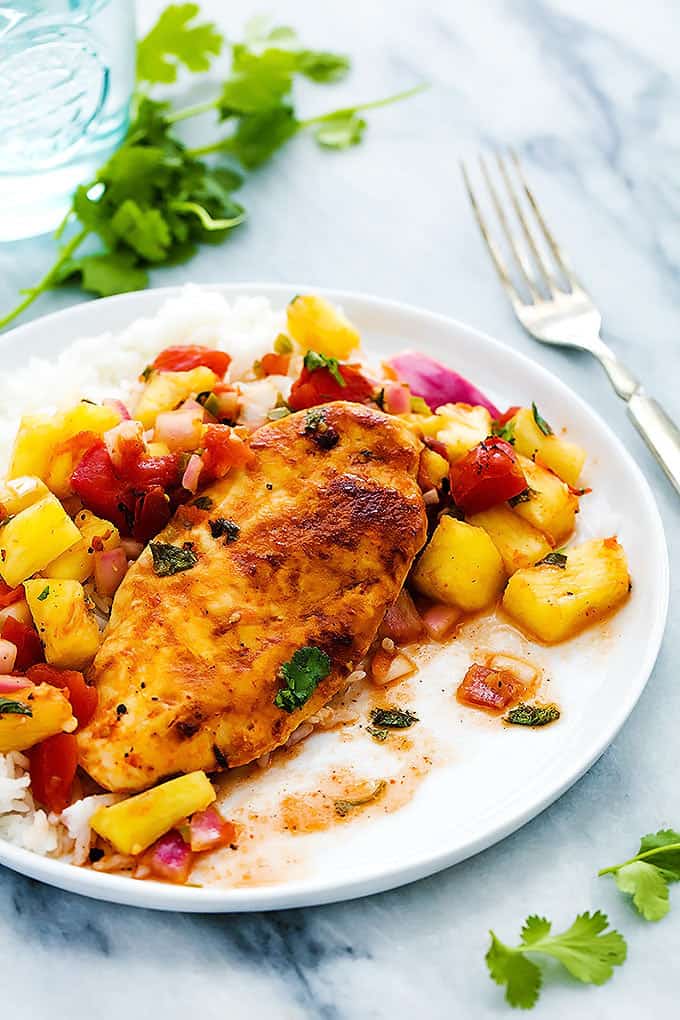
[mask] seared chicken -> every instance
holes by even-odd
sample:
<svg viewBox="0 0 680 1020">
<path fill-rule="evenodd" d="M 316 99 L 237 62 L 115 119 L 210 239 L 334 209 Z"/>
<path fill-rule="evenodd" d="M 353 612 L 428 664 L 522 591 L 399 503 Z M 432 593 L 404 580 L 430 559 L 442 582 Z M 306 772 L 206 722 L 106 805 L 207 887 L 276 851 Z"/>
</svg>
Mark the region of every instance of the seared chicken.
<svg viewBox="0 0 680 1020">
<path fill-rule="evenodd" d="M 193 567 L 158 577 L 149 547 L 129 570 L 115 598 L 110 622 L 90 674 L 100 695 L 93 721 L 78 735 L 81 765 L 103 788 L 116 791 L 140 790 L 172 774 L 244 765 L 286 742 L 293 730 L 339 692 L 373 640 L 387 607 L 395 600 L 426 535 L 426 512 L 416 478 L 421 445 L 403 422 L 362 405 L 338 402 L 289 416 L 261 427 L 251 439 L 254 464 L 238 469 L 204 493 L 213 503 L 208 509 L 185 505 L 156 541 L 189 551 Z M 330 658 L 330 670 L 305 703 L 289 712 L 274 702 L 283 683 L 281 668 L 299 648 L 318 647 Z"/>
</svg>

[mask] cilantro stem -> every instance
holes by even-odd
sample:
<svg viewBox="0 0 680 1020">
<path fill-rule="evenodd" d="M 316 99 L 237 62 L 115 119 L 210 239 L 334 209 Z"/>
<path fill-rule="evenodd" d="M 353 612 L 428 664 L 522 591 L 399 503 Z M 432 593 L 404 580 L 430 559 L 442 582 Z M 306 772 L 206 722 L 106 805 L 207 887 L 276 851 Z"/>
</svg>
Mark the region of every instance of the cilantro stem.
<svg viewBox="0 0 680 1020">
<path fill-rule="evenodd" d="M 227 148 L 231 144 L 232 139 L 228 137 L 218 140 L 217 142 L 191 149 L 187 149 L 185 155 L 191 158 L 201 158 L 207 155 L 213 154 Z"/>
<path fill-rule="evenodd" d="M 611 874 L 615 873 L 627 865 L 650 858 L 662 853 L 680 850 L 680 843 L 674 843 L 661 846 L 655 847 L 634 856 L 628 860 L 622 863 L 602 869 L 597 873 L 599 877 L 607 874 Z"/>
<path fill-rule="evenodd" d="M 218 99 L 215 99 L 187 107 L 166 115 L 165 120 L 167 124 L 172 124 L 201 115 L 215 109 L 218 104 Z"/>
<path fill-rule="evenodd" d="M 16 307 L 0 320 L 0 329 L 4 328 L 32 304 L 41 293 L 50 288 L 55 279 L 58 272 L 90 233 L 89 228 L 84 228 L 69 241 L 62 249 L 57 259 L 43 278 L 35 285 L 26 291 L 26 297 Z"/>
<path fill-rule="evenodd" d="M 245 212 L 231 218 L 221 218 L 216 219 L 211 216 L 205 208 L 198 203 L 191 201 L 174 200 L 169 203 L 170 207 L 176 211 L 190 212 L 196 215 L 205 229 L 211 231 L 227 229 L 235 226 L 243 222 L 245 218 Z"/>
<path fill-rule="evenodd" d="M 429 88 L 429 84 L 424 82 L 410 89 L 376 100 L 357 105 L 340 108 L 299 122 L 297 130 L 301 130 L 313 125 L 326 122 L 337 118 L 342 115 L 356 113 L 383 107 L 414 96 Z"/>
</svg>

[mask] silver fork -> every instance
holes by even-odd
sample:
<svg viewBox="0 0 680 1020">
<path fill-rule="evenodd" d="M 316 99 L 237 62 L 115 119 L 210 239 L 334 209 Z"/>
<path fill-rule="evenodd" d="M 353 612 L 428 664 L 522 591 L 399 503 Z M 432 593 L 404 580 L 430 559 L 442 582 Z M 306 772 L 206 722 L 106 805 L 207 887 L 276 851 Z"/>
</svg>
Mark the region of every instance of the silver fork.
<svg viewBox="0 0 680 1020">
<path fill-rule="evenodd" d="M 590 296 L 575 275 L 569 262 L 549 229 L 523 173 L 518 157 L 513 151 L 511 157 L 517 179 L 534 217 L 526 214 L 504 157 L 497 155 L 498 170 L 514 214 L 514 230 L 484 160 L 480 155 L 480 169 L 503 234 L 516 263 L 517 275 L 530 299 L 525 301 L 507 269 L 504 259 L 487 226 L 464 163 L 461 167 L 466 188 L 480 230 L 498 275 L 520 323 L 531 336 L 544 343 L 587 350 L 599 360 L 616 392 L 626 403 L 629 416 L 675 488 L 680 494 L 680 430 L 656 400 L 646 394 L 640 383 L 622 363 L 600 336 L 602 317 Z M 550 252 L 553 260 L 547 260 L 537 244 L 537 234 Z M 529 218 L 536 220 L 533 230 Z M 562 278 L 558 283 L 556 270 Z"/>
</svg>

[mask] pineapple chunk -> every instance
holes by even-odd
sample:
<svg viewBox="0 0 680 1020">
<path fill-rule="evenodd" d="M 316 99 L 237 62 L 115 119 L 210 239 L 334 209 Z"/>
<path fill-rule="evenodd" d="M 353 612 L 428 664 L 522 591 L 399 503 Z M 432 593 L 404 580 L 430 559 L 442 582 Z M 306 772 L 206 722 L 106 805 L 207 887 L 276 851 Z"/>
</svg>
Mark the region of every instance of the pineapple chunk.
<svg viewBox="0 0 680 1020">
<path fill-rule="evenodd" d="M 442 425 L 442 420 L 434 413 L 426 415 L 409 412 L 399 415 L 400 419 L 412 429 L 419 438 L 434 438 Z"/>
<path fill-rule="evenodd" d="M 47 565 L 42 572 L 46 578 L 69 579 L 83 582 L 93 575 L 94 568 L 94 552 L 115 548 L 121 543 L 118 529 L 110 522 L 96 516 L 87 510 L 82 510 L 75 516 L 75 523 L 82 537 L 76 544 Z"/>
<path fill-rule="evenodd" d="M 333 357 L 340 360 L 346 360 L 353 351 L 360 346 L 360 337 L 358 332 L 342 313 L 323 298 L 311 295 L 302 295 L 294 298 L 289 304 L 287 310 L 287 324 L 290 335 L 304 352 L 311 349 L 328 357 Z"/>
<path fill-rule="evenodd" d="M 556 435 L 546 435 L 538 428 L 532 410 L 528 408 L 520 408 L 511 420 L 513 427 L 513 439 L 516 452 L 532 459 L 537 459 L 548 468 L 556 473 L 563 481 L 572 486 L 576 486 L 586 457 L 586 452 L 582 447 Z"/>
<path fill-rule="evenodd" d="M 22 417 L 14 444 L 8 476 L 12 479 L 26 475 L 31 475 L 44 479 L 47 474 L 54 447 L 61 437 L 57 418 L 46 415 L 27 415 Z"/>
<path fill-rule="evenodd" d="M 445 457 L 426 447 L 422 450 L 419 467 L 418 481 L 423 491 L 434 488 L 439 488 L 442 484 L 444 478 L 448 477 L 449 469 L 449 464 Z"/>
<path fill-rule="evenodd" d="M 625 553 L 615 538 L 588 541 L 567 551 L 567 560 L 564 568 L 545 564 L 517 571 L 510 579 L 503 598 L 503 607 L 522 627 L 546 643 L 553 643 L 565 640 L 618 606 L 627 596 L 629 589 L 629 577 Z"/>
<path fill-rule="evenodd" d="M 501 557 L 490 537 L 483 529 L 457 520 L 450 516 L 443 516 L 415 568 L 413 578 L 415 586 L 420 593 L 436 601 L 456 606 L 465 611 L 474 611 L 482 609 L 492 603 L 500 593 L 506 577 Z"/>
<path fill-rule="evenodd" d="M 551 543 L 556 546 L 562 544 L 572 533 L 575 523 L 575 514 L 578 508 L 578 499 L 556 475 L 518 453 L 518 460 L 523 470 L 530 493 L 529 499 L 514 506 L 513 512 L 545 534 Z"/>
<path fill-rule="evenodd" d="M 27 600 L 35 624 L 43 644 L 47 662 L 61 668 L 81 670 L 89 665 L 99 648 L 100 636 L 99 628 L 82 585 L 74 580 L 41 579 L 28 580 L 24 584 Z"/>
<path fill-rule="evenodd" d="M 72 732 L 77 727 L 77 720 L 73 717 L 70 701 L 61 690 L 46 683 L 35 686 L 27 687 L 6 696 L 6 700 L 19 703 L 30 709 L 30 715 L 0 710 L 0 753 L 26 750 L 42 740 L 61 732 Z"/>
<path fill-rule="evenodd" d="M 62 498 L 68 494 L 68 482 L 79 453 L 77 449 L 58 449 L 81 432 L 90 432 L 99 436 L 120 422 L 120 414 L 115 408 L 82 401 L 68 411 L 51 416 L 31 415 L 22 418 L 15 442 L 8 478 L 31 474 L 47 482 L 49 488 Z"/>
<path fill-rule="evenodd" d="M 193 813 L 203 810 L 216 799 L 216 794 L 205 773 L 201 771 L 196 771 L 168 781 L 156 787 L 107 807 L 99 808 L 91 818 L 91 828 L 112 845 L 118 852 L 126 854 L 139 854 L 168 831 Z"/>
<path fill-rule="evenodd" d="M 159 413 L 175 409 L 185 400 L 202 392 L 212 390 L 218 380 L 218 376 L 206 366 L 199 366 L 189 371 L 171 372 L 160 372 L 152 374 L 140 398 L 135 411 L 134 417 L 142 422 L 145 429 L 152 428 Z"/>
<path fill-rule="evenodd" d="M 49 494 L 21 511 L 0 528 L 0 576 L 10 587 L 14 587 L 44 567 L 63 552 L 73 546 L 80 538 L 80 533 L 55 496 Z"/>
<path fill-rule="evenodd" d="M 48 488 L 42 480 L 35 476 L 19 476 L 0 485 L 0 505 L 8 516 L 15 516 L 23 510 L 48 494 Z"/>
<path fill-rule="evenodd" d="M 501 556 L 508 576 L 523 567 L 531 566 L 551 551 L 551 545 L 543 534 L 518 515 L 506 504 L 501 504 L 468 517 L 468 523 L 474 526 L 483 528 L 488 533 Z"/>
<path fill-rule="evenodd" d="M 459 460 L 468 452 L 476 446 L 491 433 L 491 417 L 489 412 L 486 408 L 462 403 L 441 405 L 437 410 L 435 415 L 443 420 L 436 436 L 446 447 L 451 463 Z"/>
</svg>

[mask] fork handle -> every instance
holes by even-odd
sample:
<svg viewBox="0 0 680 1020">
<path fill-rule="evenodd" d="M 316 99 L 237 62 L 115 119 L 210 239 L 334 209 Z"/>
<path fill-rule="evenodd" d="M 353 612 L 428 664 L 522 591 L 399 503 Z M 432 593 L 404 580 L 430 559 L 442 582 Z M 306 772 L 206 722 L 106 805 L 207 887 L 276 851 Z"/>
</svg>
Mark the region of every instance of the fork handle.
<svg viewBox="0 0 680 1020">
<path fill-rule="evenodd" d="M 680 430 L 658 402 L 638 387 L 627 402 L 628 413 L 640 434 L 679 494 L 680 494 Z"/>
</svg>

